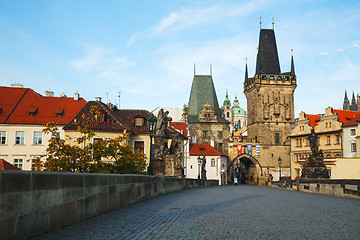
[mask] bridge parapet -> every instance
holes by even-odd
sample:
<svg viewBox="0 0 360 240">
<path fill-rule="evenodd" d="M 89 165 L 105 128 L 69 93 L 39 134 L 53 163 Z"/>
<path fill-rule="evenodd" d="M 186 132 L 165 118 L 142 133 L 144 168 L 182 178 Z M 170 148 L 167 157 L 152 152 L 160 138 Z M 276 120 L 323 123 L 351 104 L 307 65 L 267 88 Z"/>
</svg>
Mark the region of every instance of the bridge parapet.
<svg viewBox="0 0 360 240">
<path fill-rule="evenodd" d="M 304 179 L 300 178 L 295 180 L 290 180 L 288 179 L 274 182 L 270 185 L 273 187 L 291 190 L 328 195 L 344 197 L 360 199 L 360 180 L 348 179 Z"/>
<path fill-rule="evenodd" d="M 189 188 L 207 186 L 218 186 L 218 181 L 211 180 L 184 179 L 173 177 L 162 177 L 138 175 L 99 174 L 77 173 L 35 172 L 13 171 L 0 171 L 0 221 L 1 225 L 0 232 L 1 239 L 24 239 L 47 232 L 52 231 L 97 215 L 105 213 L 123 206 L 155 197 L 161 195 Z"/>
</svg>

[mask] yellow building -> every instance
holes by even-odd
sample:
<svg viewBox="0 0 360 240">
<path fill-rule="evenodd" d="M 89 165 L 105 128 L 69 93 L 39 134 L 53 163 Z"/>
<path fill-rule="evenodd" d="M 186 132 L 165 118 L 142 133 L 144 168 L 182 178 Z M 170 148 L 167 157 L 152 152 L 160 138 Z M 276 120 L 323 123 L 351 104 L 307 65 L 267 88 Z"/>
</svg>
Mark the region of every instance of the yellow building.
<svg viewBox="0 0 360 240">
<path fill-rule="evenodd" d="M 118 109 L 114 106 L 105 104 L 101 102 L 101 98 L 97 98 L 96 101 L 89 101 L 87 104 L 64 128 L 67 139 L 72 144 L 76 144 L 76 139 L 81 137 L 81 133 L 77 131 L 79 125 L 84 117 L 92 119 L 88 126 L 95 134 L 90 141 L 93 143 L 100 139 L 112 139 L 126 135 L 128 144 L 132 146 L 135 151 L 144 153 L 145 156 L 149 162 L 150 150 L 150 133 L 146 124 L 147 120 L 152 114 L 146 110 Z M 95 112 L 91 110 L 95 108 Z"/>
<path fill-rule="evenodd" d="M 344 165 L 351 167 L 349 161 L 343 159 L 342 126 L 350 120 L 360 114 L 360 112 L 340 110 L 333 109 L 329 107 L 325 109 L 325 114 L 321 115 L 312 115 L 301 112 L 298 119 L 296 120 L 294 129 L 292 131 L 290 136 L 291 144 L 291 149 L 290 153 L 291 159 L 291 178 L 294 179 L 301 176 L 302 165 L 311 154 L 308 138 L 313 127 L 319 138 L 319 149 L 323 150 L 324 158 L 324 162 L 330 173 L 330 178 L 344 178 Z M 356 165 L 358 163 L 352 162 Z"/>
</svg>

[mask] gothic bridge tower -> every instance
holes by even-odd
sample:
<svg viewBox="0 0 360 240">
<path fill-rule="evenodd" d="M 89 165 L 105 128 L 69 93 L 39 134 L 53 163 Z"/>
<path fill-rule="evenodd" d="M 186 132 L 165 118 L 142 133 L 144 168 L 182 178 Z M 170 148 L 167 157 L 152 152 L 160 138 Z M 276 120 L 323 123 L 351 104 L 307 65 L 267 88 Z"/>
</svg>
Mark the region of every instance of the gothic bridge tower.
<svg viewBox="0 0 360 240">
<path fill-rule="evenodd" d="M 269 171 L 278 176 L 278 158 L 282 157 L 282 163 L 281 165 L 283 176 L 290 173 L 290 142 L 288 138 L 295 123 L 294 118 L 294 91 L 296 87 L 296 78 L 293 57 L 291 54 L 291 68 L 290 72 L 281 73 L 275 37 L 274 29 L 261 29 L 260 34 L 255 75 L 251 78 L 248 77 L 247 63 L 246 63 L 244 87 L 244 92 L 247 98 L 248 124 L 248 141 L 254 141 L 260 144 L 260 156 L 256 157 L 260 164 L 264 172 Z"/>
</svg>

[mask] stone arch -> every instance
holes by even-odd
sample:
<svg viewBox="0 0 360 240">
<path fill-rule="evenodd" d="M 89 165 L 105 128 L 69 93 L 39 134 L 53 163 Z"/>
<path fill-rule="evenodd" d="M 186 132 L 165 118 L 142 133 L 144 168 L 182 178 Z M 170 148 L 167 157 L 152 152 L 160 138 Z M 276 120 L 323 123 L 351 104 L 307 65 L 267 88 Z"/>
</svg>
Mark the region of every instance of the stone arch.
<svg viewBox="0 0 360 240">
<path fill-rule="evenodd" d="M 263 171 L 261 166 L 259 162 L 254 156 L 246 154 L 236 156 L 233 160 L 231 160 L 227 168 L 228 182 L 231 182 L 232 180 L 231 178 L 233 169 L 236 165 L 240 168 L 242 172 L 241 177 L 243 183 L 252 184 L 259 184 L 259 178 L 264 176 L 263 175 Z"/>
</svg>

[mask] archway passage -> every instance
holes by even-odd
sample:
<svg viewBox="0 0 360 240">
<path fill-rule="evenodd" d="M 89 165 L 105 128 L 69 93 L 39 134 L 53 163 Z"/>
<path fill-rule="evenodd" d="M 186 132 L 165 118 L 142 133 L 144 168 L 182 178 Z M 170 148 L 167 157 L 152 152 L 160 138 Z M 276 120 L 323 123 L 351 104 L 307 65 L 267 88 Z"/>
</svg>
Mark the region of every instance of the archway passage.
<svg viewBox="0 0 360 240">
<path fill-rule="evenodd" d="M 244 155 L 239 155 L 232 160 L 228 166 L 227 172 L 228 174 L 228 184 L 230 184 L 234 183 L 234 177 L 238 177 L 238 182 L 244 184 L 258 184 L 261 182 L 260 178 L 262 178 L 263 174 L 261 166 L 257 159 L 251 155 L 243 154 Z"/>
</svg>

